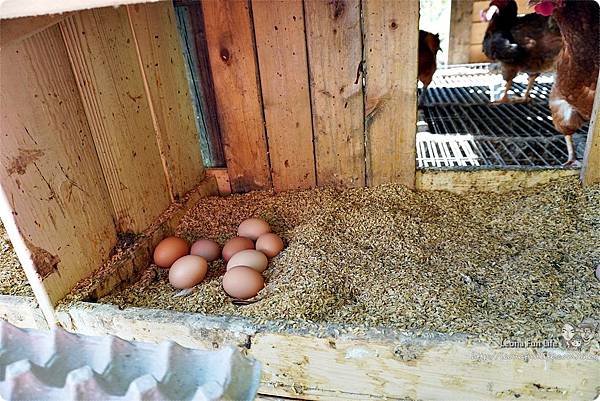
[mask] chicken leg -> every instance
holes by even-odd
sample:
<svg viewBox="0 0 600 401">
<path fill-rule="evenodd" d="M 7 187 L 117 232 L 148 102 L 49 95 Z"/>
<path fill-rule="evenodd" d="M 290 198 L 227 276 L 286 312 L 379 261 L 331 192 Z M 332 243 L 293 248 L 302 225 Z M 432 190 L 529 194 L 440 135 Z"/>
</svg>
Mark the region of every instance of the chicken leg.
<svg viewBox="0 0 600 401">
<path fill-rule="evenodd" d="M 511 100 L 508 96 L 508 92 L 511 88 L 512 86 L 513 80 L 512 78 L 506 81 L 505 89 L 503 95 L 500 99 L 493 102 L 492 103 L 494 104 L 505 103 L 509 103 L 512 101 Z"/>
<path fill-rule="evenodd" d="M 573 140 L 573 135 L 565 135 L 565 139 L 567 147 L 568 153 L 568 158 L 567 162 L 562 165 L 565 167 L 580 167 L 580 163 L 577 159 L 576 157 L 576 153 Z"/>
<path fill-rule="evenodd" d="M 528 78 L 528 84 L 525 92 L 523 97 L 518 98 L 514 99 L 514 102 L 517 102 L 522 103 L 531 101 L 530 94 L 530 92 L 533 86 L 536 79 L 540 74 L 536 73 L 532 74 L 530 74 Z"/>
</svg>

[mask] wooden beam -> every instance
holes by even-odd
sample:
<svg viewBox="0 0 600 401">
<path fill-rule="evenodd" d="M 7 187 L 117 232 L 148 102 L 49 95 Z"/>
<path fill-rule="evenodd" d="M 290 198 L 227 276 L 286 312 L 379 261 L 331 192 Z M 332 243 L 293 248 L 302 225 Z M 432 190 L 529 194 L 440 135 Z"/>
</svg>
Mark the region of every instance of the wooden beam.
<svg viewBox="0 0 600 401">
<path fill-rule="evenodd" d="M 305 2 L 306 23 L 312 103 L 317 181 L 318 186 L 360 187 L 365 185 L 365 148 L 364 125 L 364 105 L 362 81 L 357 80 L 357 70 L 362 59 L 362 50 L 360 4 L 359 0 L 333 2 L 313 1 Z"/>
<path fill-rule="evenodd" d="M 79 13 L 61 22 L 60 25 L 78 85 L 113 205 L 118 230 L 122 232 L 140 232 L 168 207 L 172 199 L 167 183 L 166 170 L 160 155 L 151 109 L 126 8 L 104 8 Z"/>
<path fill-rule="evenodd" d="M 247 1 L 226 0 L 222 1 L 202 1 L 207 40 L 221 130 L 232 190 L 238 192 L 271 188 L 271 180 L 267 147 L 254 45 L 253 30 L 249 7 Z"/>
<path fill-rule="evenodd" d="M 449 64 L 463 64 L 469 62 L 471 32 L 473 9 L 473 0 L 452 0 L 451 5 L 450 28 L 449 39 L 448 60 Z"/>
<path fill-rule="evenodd" d="M 590 122 L 589 129 L 581 174 L 581 180 L 583 185 L 587 186 L 600 183 L 600 89 L 596 89 L 593 113 Z M 597 81 L 600 82 L 600 73 Z"/>
<path fill-rule="evenodd" d="M 302 0 L 273 1 L 253 0 L 252 7 L 260 76 L 273 187 L 277 191 L 315 187 L 316 182 L 311 109 Z"/>
<path fill-rule="evenodd" d="M 365 98 L 365 124 L 366 134 L 367 184 L 371 186 L 387 182 L 398 182 L 410 188 L 415 188 L 416 116 L 417 48 L 418 34 L 419 4 L 418 0 L 408 0 L 400 2 L 381 0 L 363 0 L 364 35 L 364 47 L 366 79 Z"/>
<path fill-rule="evenodd" d="M 189 90 L 173 5 L 169 2 L 127 6 L 128 12 L 142 70 L 158 141 L 158 145 L 168 179 L 169 186 L 174 199 L 178 199 L 197 186 L 205 176 L 201 158 L 199 139 L 196 126 L 196 119 Z"/>
<path fill-rule="evenodd" d="M 1 48 L 13 43 L 24 40 L 33 35 L 44 30 L 66 18 L 70 14 L 55 14 L 51 15 L 48 15 L 36 17 L 27 17 L 5 20 L 0 21 L 0 48 Z"/>
<path fill-rule="evenodd" d="M 89 275 L 105 261 L 116 242 L 116 235 L 112 207 L 86 116 L 59 27 L 54 26 L 1 50 L 0 99 L 0 190 L 4 204 L 0 206 L 3 221 L 38 301 L 48 319 L 52 322 L 52 305 L 58 302 L 78 280 Z"/>
<path fill-rule="evenodd" d="M 578 175 L 578 170 L 572 169 L 515 170 L 497 169 L 493 170 L 451 171 L 436 171 L 432 170 L 424 171 L 419 171 L 417 174 L 416 189 L 421 190 L 437 190 L 458 193 L 481 192 L 501 192 L 514 191 L 539 185 L 545 184 L 554 180 L 566 177 L 573 177 Z"/>
</svg>

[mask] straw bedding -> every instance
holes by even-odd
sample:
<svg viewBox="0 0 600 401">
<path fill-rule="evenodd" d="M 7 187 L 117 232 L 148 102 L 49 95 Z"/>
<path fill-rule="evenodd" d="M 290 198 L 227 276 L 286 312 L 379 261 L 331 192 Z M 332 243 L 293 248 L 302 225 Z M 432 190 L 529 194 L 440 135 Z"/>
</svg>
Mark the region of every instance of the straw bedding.
<svg viewBox="0 0 600 401">
<path fill-rule="evenodd" d="M 262 192 L 204 199 L 185 216 L 177 233 L 190 241 L 208 237 L 222 243 L 235 234 L 237 226 L 243 219 L 254 216 L 265 218 L 286 242 L 286 249 L 271 262 L 265 274 L 267 285 L 254 304 L 236 306 L 221 288 L 222 262 L 213 263 L 206 279 L 190 295 L 178 297 L 166 279 L 166 271 L 150 266 L 135 284 L 101 299 L 105 303 L 221 315 L 246 316 L 258 322 L 274 321 L 327 323 L 446 333 L 465 333 L 494 341 L 509 338 L 543 339 L 557 336 L 564 322 L 578 322 L 584 318 L 600 319 L 600 284 L 593 274 L 600 259 L 600 186 L 582 189 L 575 179 L 563 179 L 543 186 L 505 194 L 487 193 L 458 195 L 442 192 L 414 192 L 397 185 L 344 190 L 323 189 L 275 194 Z"/>
</svg>

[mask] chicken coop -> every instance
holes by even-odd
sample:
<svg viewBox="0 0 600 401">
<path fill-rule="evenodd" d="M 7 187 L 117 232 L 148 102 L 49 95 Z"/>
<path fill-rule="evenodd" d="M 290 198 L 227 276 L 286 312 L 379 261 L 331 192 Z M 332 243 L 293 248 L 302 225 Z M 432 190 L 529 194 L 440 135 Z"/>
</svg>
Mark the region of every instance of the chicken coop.
<svg viewBox="0 0 600 401">
<path fill-rule="evenodd" d="M 1 236 L 0 317 L 20 327 L 47 328 L 53 326 L 88 335 L 113 334 L 132 341 L 175 341 L 188 348 L 212 349 L 234 344 L 263 365 L 259 396 L 314 400 L 379 399 L 591 399 L 598 395 L 598 337 L 570 349 L 559 345 L 562 324 L 598 320 L 599 284 L 594 275 L 598 259 L 600 156 L 600 122 L 591 118 L 582 169 L 533 169 L 461 164 L 459 169 L 427 168 L 427 139 L 436 132 L 417 133 L 420 120 L 437 116 L 440 127 L 450 121 L 443 96 L 477 96 L 477 92 L 452 93 L 431 87 L 426 110 L 417 112 L 418 0 L 262 1 L 116 1 L 28 2 L 5 0 L 0 7 L 0 212 L 7 239 Z M 211 265 L 207 283 L 182 296 L 168 286 L 164 272 L 152 264 L 152 250 L 165 237 L 176 234 L 191 241 L 205 236 L 221 242 L 235 234 L 235 223 L 252 216 L 264 217 L 285 240 L 287 249 L 270 263 L 265 291 L 253 304 L 235 304 L 220 291 L 223 264 Z M 471 26 L 477 2 L 452 1 L 452 25 Z M 470 33 L 453 27 L 449 45 L 464 52 L 455 63 L 468 63 L 473 48 Z M 439 82 L 452 82 L 455 69 L 439 76 Z M 469 124 L 467 115 L 452 124 Z"/>
</svg>

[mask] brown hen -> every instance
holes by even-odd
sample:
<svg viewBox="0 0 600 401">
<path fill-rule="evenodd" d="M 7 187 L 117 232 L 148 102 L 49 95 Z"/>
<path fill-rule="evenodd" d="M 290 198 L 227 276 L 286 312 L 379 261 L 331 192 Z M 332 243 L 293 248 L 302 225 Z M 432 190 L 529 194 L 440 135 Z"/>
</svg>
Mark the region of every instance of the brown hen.
<svg viewBox="0 0 600 401">
<path fill-rule="evenodd" d="M 568 151 L 568 159 L 565 165 L 573 165 L 578 163 L 572 137 L 573 133 L 579 129 L 585 122 L 590 120 L 592 112 L 599 71 L 600 57 L 600 35 L 599 31 L 600 17 L 600 7 L 595 0 L 530 0 L 529 5 L 534 5 L 537 13 L 544 15 L 552 15 L 559 26 L 564 39 L 564 47 L 559 56 L 556 69 L 556 78 L 550 96 L 549 104 L 556 129 L 565 135 Z"/>
</svg>

